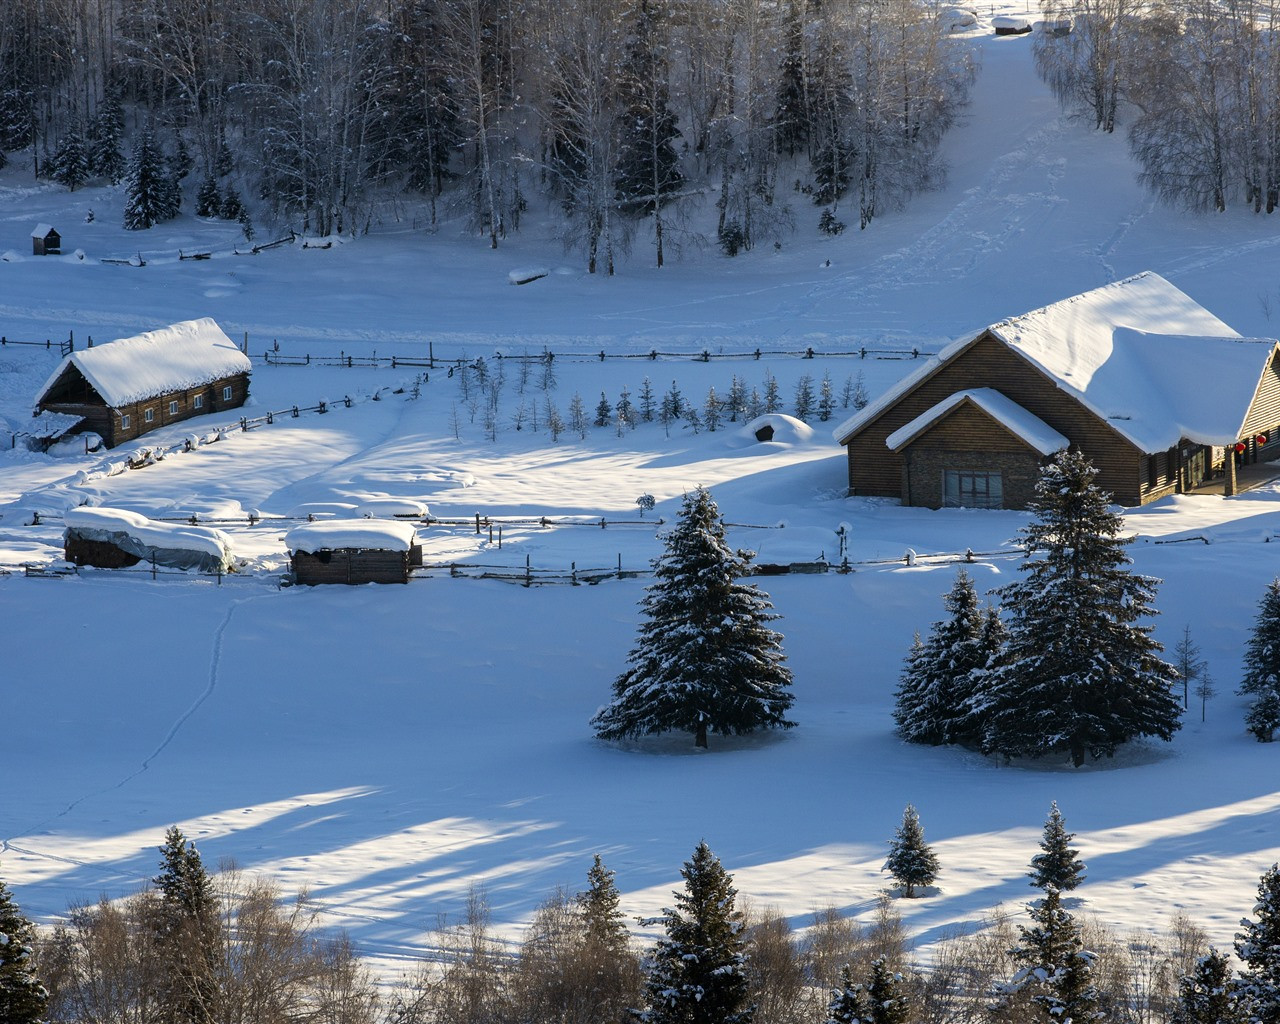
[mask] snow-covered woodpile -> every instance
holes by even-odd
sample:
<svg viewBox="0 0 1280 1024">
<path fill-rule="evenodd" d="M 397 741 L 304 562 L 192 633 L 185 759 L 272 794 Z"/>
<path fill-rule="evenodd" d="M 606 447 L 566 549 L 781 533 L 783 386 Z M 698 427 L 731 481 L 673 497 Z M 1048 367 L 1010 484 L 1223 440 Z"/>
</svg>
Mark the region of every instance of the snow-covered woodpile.
<svg viewBox="0 0 1280 1024">
<path fill-rule="evenodd" d="M 233 565 L 229 537 L 214 528 L 158 522 L 127 510 L 86 506 L 70 509 L 64 515 L 65 558 L 78 565 L 105 568 L 124 568 L 143 562 L 169 568 L 201 570 L 207 572 L 226 572 Z"/>
<path fill-rule="evenodd" d="M 411 523 L 389 520 L 361 519 L 319 520 L 298 526 L 289 531 L 284 540 L 291 557 L 291 568 L 295 582 L 308 585 L 325 584 L 407 583 L 412 566 L 421 564 L 421 548 L 416 542 L 416 531 Z"/>
<path fill-rule="evenodd" d="M 99 434 L 109 448 L 165 425 L 196 416 L 242 406 L 247 398 L 251 363 L 211 318 L 201 318 L 77 351 L 66 356 L 39 392 L 36 402 L 38 412 L 56 412 L 81 417 L 81 429 Z"/>
</svg>

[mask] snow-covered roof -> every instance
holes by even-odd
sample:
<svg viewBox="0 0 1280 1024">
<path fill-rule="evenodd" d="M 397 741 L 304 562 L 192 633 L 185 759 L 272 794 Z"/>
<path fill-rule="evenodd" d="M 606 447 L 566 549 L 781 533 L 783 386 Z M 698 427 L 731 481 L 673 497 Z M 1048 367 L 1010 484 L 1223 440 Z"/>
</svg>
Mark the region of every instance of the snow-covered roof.
<svg viewBox="0 0 1280 1024">
<path fill-rule="evenodd" d="M 31 236 L 34 239 L 43 239 L 56 230 L 51 225 L 42 222 L 38 224 L 33 228 Z"/>
<path fill-rule="evenodd" d="M 214 528 L 157 522 L 131 511 L 112 508 L 81 506 L 68 509 L 63 516 L 64 525 L 70 529 L 108 534 L 122 534 L 137 541 L 144 546 L 160 549 L 179 549 L 200 552 L 224 564 L 230 564 L 230 541 L 226 534 Z"/>
<path fill-rule="evenodd" d="M 84 417 L 75 415 L 55 412 L 44 412 L 32 418 L 24 432 L 35 438 L 46 439 L 55 439 L 60 437 L 73 429 L 83 422 Z"/>
<path fill-rule="evenodd" d="M 1059 386 L 1145 452 L 1164 451 L 1184 437 L 1202 444 L 1227 445 L 1237 438 L 1275 341 L 1270 339 L 1246 339 L 1157 274 L 1146 272 L 992 325 L 987 331 L 1041 369 Z M 981 336 L 982 332 L 952 344 L 835 429 L 834 436 L 842 444 Z"/>
<path fill-rule="evenodd" d="M 1043 455 L 1049 455 L 1068 446 L 1069 440 L 1035 415 L 994 389 L 983 388 L 960 391 L 949 396 L 889 436 L 885 442 L 891 450 L 897 451 L 961 404 L 967 402 L 975 405 Z"/>
<path fill-rule="evenodd" d="M 251 370 L 252 364 L 210 317 L 177 323 L 157 330 L 73 352 L 64 359 L 42 387 L 37 400 L 38 405 L 70 365 L 74 366 L 110 407 L 118 407 L 170 392 L 198 386 Z"/>
<path fill-rule="evenodd" d="M 288 531 L 285 538 L 286 548 L 291 552 L 313 553 L 317 551 L 352 549 L 391 550 L 408 551 L 413 546 L 416 534 L 414 526 L 410 523 L 398 521 L 369 519 L 342 519 L 317 521 L 297 526 Z"/>
</svg>

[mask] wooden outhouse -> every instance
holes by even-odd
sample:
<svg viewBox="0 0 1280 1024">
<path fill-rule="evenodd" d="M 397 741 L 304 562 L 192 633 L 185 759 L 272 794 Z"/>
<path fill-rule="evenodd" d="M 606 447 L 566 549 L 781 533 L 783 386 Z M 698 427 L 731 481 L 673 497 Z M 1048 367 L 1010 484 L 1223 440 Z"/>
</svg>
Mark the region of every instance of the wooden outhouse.
<svg viewBox="0 0 1280 1024">
<path fill-rule="evenodd" d="M 1098 468 L 1098 482 L 1121 505 L 1135 506 L 1194 488 L 1220 475 L 1224 494 L 1234 494 L 1236 463 L 1280 454 L 1280 347 L 1274 339 L 1246 339 L 1156 274 L 1145 273 L 1001 322 L 953 344 L 837 428 L 834 436 L 847 450 L 850 494 L 899 497 L 906 506 L 1023 508 L 1033 494 L 1041 463 L 1052 452 L 1069 446 L 1083 452 Z"/>
<path fill-rule="evenodd" d="M 203 318 L 73 352 L 63 359 L 36 398 L 37 413 L 54 412 L 80 416 L 79 432 L 91 431 L 101 436 L 107 447 L 114 447 L 162 426 L 204 414 L 220 412 L 243 405 L 248 396 L 251 363 L 211 318 Z"/>
<path fill-rule="evenodd" d="M 295 582 L 308 585 L 327 584 L 408 583 L 412 566 L 422 564 L 421 549 L 416 542 L 416 532 L 412 523 L 390 520 L 360 519 L 320 520 L 297 526 L 286 534 L 285 543 L 290 555 L 292 572 Z"/>
<path fill-rule="evenodd" d="M 39 256 L 61 254 L 61 240 L 60 235 L 50 224 L 40 223 L 32 230 L 33 255 Z"/>
</svg>

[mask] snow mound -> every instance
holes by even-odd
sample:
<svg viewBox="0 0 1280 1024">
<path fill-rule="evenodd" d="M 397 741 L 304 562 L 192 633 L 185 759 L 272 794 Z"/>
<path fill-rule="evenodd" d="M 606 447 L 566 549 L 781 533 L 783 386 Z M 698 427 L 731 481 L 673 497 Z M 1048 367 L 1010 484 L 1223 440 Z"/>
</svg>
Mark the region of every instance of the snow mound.
<svg viewBox="0 0 1280 1024">
<path fill-rule="evenodd" d="M 351 518 L 358 517 L 357 505 L 352 503 L 336 502 L 309 502 L 296 505 L 286 514 L 286 518 L 306 519 L 311 517 L 318 518 Z"/>
<path fill-rule="evenodd" d="M 513 269 L 508 274 L 509 283 L 515 285 L 523 285 L 550 275 L 550 270 L 544 266 L 532 266 Z"/>
<path fill-rule="evenodd" d="M 972 10 L 961 7 L 948 7 L 941 10 L 937 17 L 939 22 L 949 33 L 974 26 L 977 22 L 976 13 Z"/>
<path fill-rule="evenodd" d="M 363 501 L 356 506 L 355 513 L 358 517 L 373 519 L 386 518 L 426 518 L 429 514 L 428 506 L 424 503 L 413 499 L 385 497 L 386 498 L 373 498 Z"/>
<path fill-rule="evenodd" d="M 158 564 L 183 568 L 217 569 L 226 570 L 232 563 L 230 540 L 225 533 L 213 528 L 153 521 L 135 512 L 111 508 L 81 506 L 65 510 L 63 520 L 69 534 L 73 532 L 86 539 L 108 542 L 140 558 L 154 558 Z"/>
<path fill-rule="evenodd" d="M 730 435 L 729 442 L 734 448 L 761 443 L 771 443 L 777 445 L 790 445 L 810 443 L 814 433 L 813 428 L 797 418 L 782 413 L 766 413 L 747 422 Z"/>
</svg>

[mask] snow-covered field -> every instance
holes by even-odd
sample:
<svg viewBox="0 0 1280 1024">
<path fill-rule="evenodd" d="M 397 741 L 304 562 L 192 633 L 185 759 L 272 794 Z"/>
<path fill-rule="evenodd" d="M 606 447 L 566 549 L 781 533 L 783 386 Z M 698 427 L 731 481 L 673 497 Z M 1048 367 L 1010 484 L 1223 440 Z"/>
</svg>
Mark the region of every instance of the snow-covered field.
<svg viewBox="0 0 1280 1024">
<path fill-rule="evenodd" d="M 412 215 L 325 250 L 291 246 L 240 256 L 229 228 L 186 217 L 138 235 L 119 230 L 119 194 L 36 185 L 18 166 L 0 176 L 0 335 L 18 339 L 111 338 L 206 315 L 256 354 L 251 415 L 329 401 L 331 412 L 293 417 L 112 476 L 122 454 L 0 452 L 0 565 L 50 564 L 60 556 L 61 512 L 84 501 L 150 515 L 263 520 L 223 525 L 245 570 L 224 580 L 101 571 L 64 579 L 0 578 L 5 795 L 0 801 L 0 873 L 28 912 L 47 923 L 74 901 L 131 892 L 153 874 L 165 828 L 177 822 L 212 864 L 225 859 L 312 890 L 328 922 L 348 928 L 362 950 L 387 962 L 414 955 L 442 912 L 457 913 L 473 883 L 487 889 L 496 927 L 510 937 L 554 886 L 580 887 L 594 852 L 617 872 L 627 912 L 650 915 L 667 903 L 681 863 L 704 838 L 754 903 L 779 907 L 799 927 L 821 906 L 865 914 L 883 886 L 884 845 L 912 801 L 943 863 L 938 895 L 901 905 L 919 947 L 1031 895 L 1024 875 L 1051 800 L 1058 801 L 1090 867 L 1084 905 L 1119 929 L 1158 927 L 1181 908 L 1226 944 L 1280 845 L 1276 750 L 1245 735 L 1235 688 L 1243 644 L 1264 585 L 1280 572 L 1280 486 L 1240 496 L 1171 498 L 1129 516 L 1138 569 L 1164 578 L 1158 634 L 1170 649 L 1189 624 L 1221 692 L 1170 744 L 1140 745 L 1088 768 L 1006 766 L 964 752 L 907 747 L 891 733 L 891 695 L 912 635 L 938 618 L 955 566 L 933 555 L 971 550 L 982 589 L 1016 574 L 1018 513 L 902 509 L 887 500 L 845 498 L 845 458 L 821 423 L 811 439 L 758 444 L 730 429 L 694 434 L 679 425 L 551 437 L 528 418 L 544 396 L 536 369 L 521 392 L 517 363 L 507 361 L 495 441 L 445 371 L 261 366 L 261 352 L 486 358 L 555 350 L 557 408 L 638 393 L 646 375 L 659 396 L 676 381 L 687 400 L 726 393 L 734 373 L 760 392 L 772 372 L 788 404 L 801 375 L 842 385 L 859 371 L 873 396 L 915 365 L 875 352 L 936 348 L 977 327 L 1148 268 L 1157 271 L 1246 336 L 1275 335 L 1280 239 L 1271 220 L 1241 212 L 1195 220 L 1155 206 L 1136 186 L 1123 138 L 1095 135 L 1063 116 L 1032 71 L 1028 37 L 971 36 L 984 62 L 968 121 L 949 138 L 950 185 L 862 232 L 821 239 L 810 228 L 733 261 L 695 250 L 660 272 L 646 267 L 643 245 L 616 280 L 589 278 L 534 226 L 493 253 L 476 240 L 414 230 Z M 696 484 L 712 489 L 738 543 L 767 563 L 839 558 L 842 526 L 855 573 L 767 578 L 795 675 L 797 730 L 693 749 L 685 736 L 624 749 L 595 742 L 587 725 L 631 648 L 643 578 L 531 588 L 433 573 L 404 587 L 280 589 L 287 515 L 302 507 L 393 498 L 423 501 L 438 518 L 577 516 L 632 525 L 504 525 L 501 542 L 462 524 L 426 531 L 426 561 L 553 569 L 642 568 L 661 549 L 659 520 Z M 0 347 L 0 425 L 19 430 L 57 357 L 41 349 Z M 592 352 L 804 350 L 871 352 L 866 357 L 598 361 Z M 61 230 L 67 257 L 31 259 L 27 234 L 41 220 Z M 150 434 L 146 443 L 172 445 L 227 422 L 211 417 Z M 548 277 L 514 287 L 512 270 L 547 265 Z M 647 492 L 658 504 L 642 521 L 634 499 Z M 209 261 L 178 260 L 179 250 L 212 252 Z M 101 263 L 140 254 L 146 267 Z"/>
</svg>

